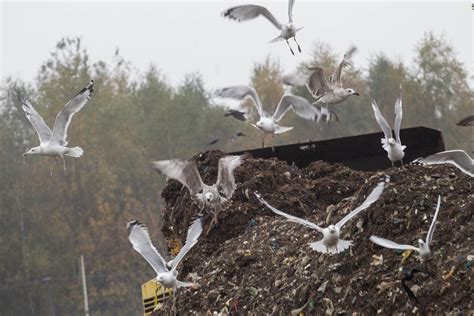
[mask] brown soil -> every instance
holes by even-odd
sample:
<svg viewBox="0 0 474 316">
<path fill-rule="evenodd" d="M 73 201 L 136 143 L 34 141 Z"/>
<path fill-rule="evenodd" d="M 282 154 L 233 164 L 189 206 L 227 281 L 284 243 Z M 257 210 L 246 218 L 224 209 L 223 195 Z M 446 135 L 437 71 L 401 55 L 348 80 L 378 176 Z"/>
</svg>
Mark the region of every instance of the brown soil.
<svg viewBox="0 0 474 316">
<path fill-rule="evenodd" d="M 219 214 L 219 223 L 201 238 L 180 265 L 180 279 L 190 280 L 192 275 L 197 276 L 198 289 L 179 289 L 176 298 L 177 314 L 219 312 L 228 309 L 229 314 L 286 315 L 302 306 L 304 315 L 351 313 L 388 315 L 397 313 L 416 314 L 449 312 L 455 314 L 473 312 L 472 299 L 472 268 L 474 253 L 474 242 L 472 179 L 451 166 L 444 165 L 425 167 L 408 165 L 404 168 L 391 168 L 381 172 L 358 172 L 337 164 L 331 165 L 318 160 L 302 170 L 275 159 L 266 160 L 249 158 L 236 172 L 237 189 L 231 205 Z M 326 222 L 335 223 L 360 203 L 384 175 L 388 175 L 392 178 L 378 202 L 342 227 L 341 238 L 355 241 L 351 249 L 333 256 L 313 251 L 307 244 L 322 237 L 319 233 L 275 215 L 257 201 L 253 193 L 257 191 L 274 207 L 324 226 Z M 185 239 L 188 226 L 199 211 L 199 207 L 193 204 L 187 190 L 175 181 L 170 181 L 162 193 L 166 203 L 164 233 L 167 238 Z M 442 197 L 441 207 L 431 249 L 433 254 L 432 259 L 422 265 L 415 253 L 403 261 L 402 252 L 382 248 L 370 242 L 369 237 L 373 234 L 402 243 L 417 245 L 418 238 L 424 239 L 429 228 L 439 193 Z M 217 160 L 225 154 L 219 151 L 210 151 L 194 157 L 205 183 L 213 183 L 217 177 Z M 429 273 L 418 273 L 408 284 L 417 297 L 417 301 L 408 297 L 399 282 L 403 276 L 402 268 L 419 268 Z M 169 310 L 171 304 L 169 300 L 164 309 Z M 382 255 L 383 261 L 373 257 Z"/>
</svg>

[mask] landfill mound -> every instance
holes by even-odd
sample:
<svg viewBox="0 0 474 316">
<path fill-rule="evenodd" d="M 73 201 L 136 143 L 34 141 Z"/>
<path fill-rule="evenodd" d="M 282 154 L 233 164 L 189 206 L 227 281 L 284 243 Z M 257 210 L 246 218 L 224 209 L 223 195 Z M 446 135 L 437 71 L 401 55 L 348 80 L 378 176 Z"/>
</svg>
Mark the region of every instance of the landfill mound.
<svg viewBox="0 0 474 316">
<path fill-rule="evenodd" d="M 427 167 L 408 165 L 402 168 L 391 168 L 381 172 L 365 172 L 355 171 L 341 165 L 317 161 L 302 170 L 277 159 L 255 159 L 249 156 L 243 165 L 236 169 L 237 188 L 230 206 L 219 213 L 218 224 L 205 233 L 210 223 L 210 216 L 206 215 L 206 228 L 198 243 L 188 254 L 179 267 L 181 279 L 199 284 L 197 289 L 180 288 L 176 295 L 176 314 L 217 312 L 226 315 L 252 314 L 259 315 L 312 315 L 349 313 L 372 314 L 418 314 L 447 312 L 453 314 L 468 314 L 473 311 L 471 292 L 474 237 L 472 179 L 451 165 L 440 165 Z M 321 254 L 312 250 L 307 243 L 323 238 L 320 233 L 295 223 L 291 223 L 273 213 L 256 200 L 253 192 L 258 192 L 271 205 L 287 213 L 307 219 L 321 226 L 336 222 L 362 202 L 384 175 L 390 175 L 390 180 L 379 200 L 345 225 L 341 231 L 341 238 L 353 240 L 354 244 L 350 249 L 336 255 Z M 192 201 L 186 187 L 171 179 L 161 194 L 166 201 L 164 232 L 165 237 L 185 240 L 188 226 L 201 209 Z M 369 236 L 376 235 L 404 244 L 418 245 L 418 238 L 425 239 L 435 211 L 438 195 L 443 198 L 431 247 L 432 258 L 421 264 L 418 254 L 382 248 L 370 242 Z M 216 181 L 218 159 L 226 154 L 219 151 L 210 151 L 194 157 L 204 181 L 209 184 Z M 408 281 L 406 291 L 401 281 L 404 275 L 402 268 L 423 270 Z M 169 299 L 161 312 L 171 312 L 172 303 Z"/>
</svg>

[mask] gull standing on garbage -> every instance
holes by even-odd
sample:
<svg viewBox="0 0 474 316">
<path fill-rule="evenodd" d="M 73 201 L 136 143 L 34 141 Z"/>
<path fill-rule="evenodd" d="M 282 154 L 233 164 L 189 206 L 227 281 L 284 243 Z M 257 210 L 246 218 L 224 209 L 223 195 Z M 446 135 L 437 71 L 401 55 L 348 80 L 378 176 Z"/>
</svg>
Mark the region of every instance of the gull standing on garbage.
<svg viewBox="0 0 474 316">
<path fill-rule="evenodd" d="M 395 140 L 393 137 L 392 130 L 390 126 L 382 115 L 379 109 L 375 100 L 372 100 L 372 106 L 376 119 L 384 134 L 384 138 L 381 139 L 382 146 L 384 150 L 388 152 L 388 157 L 394 167 L 394 162 L 400 161 L 403 166 L 404 149 L 407 147 L 401 144 L 400 133 L 400 129 L 402 118 L 402 104 L 401 85 L 400 87 L 400 95 L 395 104 L 395 117 L 394 126 Z"/>
<path fill-rule="evenodd" d="M 215 96 L 225 98 L 231 98 L 239 100 L 242 100 L 248 97 L 252 100 L 257 110 L 259 117 L 259 119 L 256 124 L 250 124 L 265 133 L 262 140 L 262 147 L 264 147 L 264 142 L 266 134 L 271 134 L 273 139 L 272 150 L 274 147 L 274 138 L 275 134 L 280 134 L 292 130 L 294 127 L 282 127 L 277 124 L 291 108 L 298 116 L 308 120 L 319 119 L 320 111 L 309 103 L 307 100 L 301 97 L 288 94 L 283 95 L 273 115 L 269 116 L 263 109 L 263 105 L 255 89 L 249 86 L 241 85 L 243 86 L 233 86 L 215 90 Z"/>
<path fill-rule="evenodd" d="M 422 261 L 428 259 L 431 253 L 429 246 L 431 245 L 433 234 L 435 229 L 436 223 L 437 218 L 440 207 L 441 200 L 441 196 L 439 194 L 436 210 L 431 224 L 426 237 L 425 241 L 421 239 L 418 240 L 419 248 L 411 245 L 398 244 L 390 240 L 378 237 L 374 235 L 370 236 L 370 240 L 376 244 L 383 247 L 392 249 L 409 250 L 413 250 L 418 252 Z"/>
<path fill-rule="evenodd" d="M 357 50 L 355 46 L 351 46 L 349 50 L 344 55 L 343 59 L 329 79 L 326 79 L 324 71 L 321 67 L 309 67 L 308 69 L 312 71 L 307 78 L 302 79 L 300 75 L 287 75 L 283 77 L 283 83 L 288 85 L 299 86 L 304 83 L 311 94 L 316 100 L 313 104 L 316 105 L 320 103 L 323 103 L 331 106 L 342 102 L 354 95 L 359 96 L 359 93 L 355 92 L 355 90 L 350 88 L 344 88 L 342 82 L 341 77 L 343 69 L 351 64 L 351 60 L 352 56 Z M 333 115 L 338 120 L 337 114 L 331 109 L 322 108 L 322 114 L 326 116 L 327 123 Z"/>
<path fill-rule="evenodd" d="M 299 52 L 301 53 L 301 49 L 296 39 L 296 33 L 303 28 L 296 28 L 293 23 L 293 10 L 294 0 L 288 0 L 288 19 L 289 19 L 287 24 L 283 24 L 278 21 L 269 10 L 262 6 L 254 5 L 243 5 L 232 7 L 226 10 L 222 14 L 223 16 L 240 22 L 250 20 L 255 18 L 261 15 L 268 19 L 279 31 L 280 29 L 280 35 L 269 42 L 271 43 L 276 42 L 284 40 L 287 42 L 290 51 L 294 56 L 294 52 L 288 40 L 288 39 L 293 38 L 297 46 Z"/>
<path fill-rule="evenodd" d="M 318 252 L 325 253 L 336 254 L 342 252 L 347 249 L 352 245 L 352 241 L 340 239 L 340 231 L 343 225 L 362 211 L 366 209 L 378 200 L 384 189 L 386 182 L 389 182 L 389 178 L 387 175 L 385 179 L 380 181 L 361 205 L 352 211 L 334 225 L 330 225 L 325 228 L 323 228 L 311 222 L 283 212 L 275 208 L 266 202 L 259 194 L 255 193 L 258 200 L 265 205 L 272 211 L 277 214 L 286 217 L 288 221 L 297 223 L 318 231 L 323 235 L 323 239 L 309 244 L 312 249 Z"/>
<path fill-rule="evenodd" d="M 151 241 L 147 227 L 137 220 L 133 220 L 127 223 L 128 237 L 133 247 L 151 266 L 155 271 L 157 275 L 156 280 L 157 281 L 166 288 L 171 288 L 174 294 L 178 287 L 190 287 L 195 285 L 192 283 L 184 282 L 177 280 L 178 271 L 176 269 L 179 264 L 192 247 L 197 243 L 198 239 L 202 232 L 203 228 L 202 223 L 202 219 L 198 217 L 191 225 L 188 230 L 186 242 L 174 259 L 167 263 L 154 246 Z"/>
<path fill-rule="evenodd" d="M 455 166 L 462 172 L 470 176 L 470 177 L 474 177 L 474 162 L 472 158 L 463 150 L 450 150 L 437 153 L 424 158 L 419 158 L 413 161 L 414 164 L 419 163 L 423 165 L 446 164 L 451 164 Z"/>
<path fill-rule="evenodd" d="M 178 181 L 188 189 L 191 197 L 197 199 L 198 203 L 204 208 L 209 207 L 208 211 L 213 215 L 213 223 L 217 223 L 217 215 L 218 209 L 228 203 L 232 197 L 236 187 L 234 174 L 234 170 L 244 162 L 245 156 L 242 155 L 238 156 L 227 156 L 219 159 L 218 166 L 218 173 L 217 180 L 213 185 L 208 185 L 203 182 L 198 170 L 194 161 L 180 160 L 176 159 L 172 160 L 152 161 L 152 167 L 157 171 L 173 179 Z M 210 224 L 209 230 L 212 226 Z"/>
<path fill-rule="evenodd" d="M 27 117 L 36 131 L 40 141 L 40 145 L 32 148 L 23 154 L 24 156 L 35 155 L 51 156 L 55 158 L 54 164 L 51 170 L 50 175 L 52 176 L 57 163 L 57 159 L 61 158 L 63 162 L 63 169 L 67 173 L 64 156 L 70 156 L 76 158 L 82 157 L 83 149 L 80 147 L 67 148 L 67 130 L 73 116 L 82 109 L 92 96 L 94 80 L 91 80 L 87 85 L 65 104 L 63 108 L 58 114 L 52 132 L 42 118 L 27 99 L 22 97 L 18 96 L 21 106 Z"/>
</svg>

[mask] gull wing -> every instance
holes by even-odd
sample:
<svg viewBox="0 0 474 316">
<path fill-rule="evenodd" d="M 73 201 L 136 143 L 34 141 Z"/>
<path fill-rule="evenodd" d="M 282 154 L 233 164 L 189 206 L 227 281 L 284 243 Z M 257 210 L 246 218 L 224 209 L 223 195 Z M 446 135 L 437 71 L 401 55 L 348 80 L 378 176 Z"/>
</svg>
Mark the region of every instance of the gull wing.
<svg viewBox="0 0 474 316">
<path fill-rule="evenodd" d="M 389 181 L 388 177 L 387 176 L 384 180 L 380 181 L 377 185 L 367 197 L 362 204 L 355 209 L 349 213 L 337 223 L 334 225 L 340 229 L 341 229 L 344 224 L 362 211 L 366 209 L 379 199 L 384 189 L 385 185 L 385 183 Z"/>
<path fill-rule="evenodd" d="M 202 218 L 197 218 L 191 225 L 188 230 L 186 241 L 185 245 L 181 248 L 177 256 L 172 260 L 172 264 L 171 271 L 175 271 L 178 265 L 184 257 L 189 251 L 197 242 L 203 230 Z"/>
<path fill-rule="evenodd" d="M 27 118 L 30 122 L 34 128 L 38 136 L 41 144 L 50 140 L 51 135 L 51 131 L 42 118 L 27 99 L 17 95 L 18 99 L 25 114 Z"/>
<path fill-rule="evenodd" d="M 329 84 L 325 77 L 323 69 L 319 67 L 312 67 L 309 69 L 313 71 L 309 77 L 309 80 L 307 84 L 307 88 L 310 93 L 316 98 L 320 97 L 327 93 L 332 91 L 332 89 Z"/>
<path fill-rule="evenodd" d="M 341 62 L 329 79 L 329 83 L 337 85 L 338 87 L 342 87 L 341 75 L 344 68 L 350 65 L 351 65 L 351 60 L 352 56 L 357 50 L 356 46 L 351 46 L 349 50 L 345 53 L 343 58 Z"/>
<path fill-rule="evenodd" d="M 243 5 L 239 6 L 232 7 L 226 10 L 222 14 L 223 16 L 233 20 L 236 20 L 240 22 L 250 20 L 255 18 L 261 15 L 268 19 L 276 28 L 280 30 L 282 29 L 282 25 L 273 15 L 269 10 L 262 6 L 254 5 Z"/>
<path fill-rule="evenodd" d="M 473 159 L 463 150 L 450 150 L 437 153 L 424 158 L 419 158 L 414 161 L 416 162 L 429 165 L 436 164 L 443 164 L 447 163 L 455 166 L 461 171 L 469 176 L 474 177 L 474 168 Z"/>
<path fill-rule="evenodd" d="M 67 130 L 73 116 L 82 109 L 91 97 L 93 90 L 93 86 L 94 82 L 92 79 L 75 97 L 68 101 L 61 111 L 57 116 L 53 129 L 50 142 L 64 146 L 68 145 L 67 144 Z"/>
<path fill-rule="evenodd" d="M 376 244 L 383 247 L 392 249 L 411 250 L 418 251 L 419 253 L 419 248 L 415 247 L 411 245 L 406 245 L 398 244 L 392 241 L 372 235 L 370 238 L 371 241 Z"/>
<path fill-rule="evenodd" d="M 229 199 L 231 198 L 234 192 L 236 187 L 234 174 L 234 170 L 243 163 L 244 159 L 244 154 L 239 156 L 227 156 L 219 159 L 218 166 L 218 176 L 216 184 L 218 188 L 219 188 L 223 191 L 225 196 Z"/>
<path fill-rule="evenodd" d="M 389 125 L 381 113 L 377 104 L 375 100 L 372 100 L 372 106 L 375 116 L 377 122 L 382 130 L 384 134 L 386 139 L 392 138 L 392 131 Z"/>
<path fill-rule="evenodd" d="M 322 233 L 323 229 L 315 224 L 303 219 L 290 215 L 279 210 L 275 208 L 266 202 L 259 194 L 255 193 L 256 196 L 259 201 L 265 205 L 272 211 L 277 214 L 285 217 L 289 220 L 288 221 L 297 223 L 308 227 L 316 230 Z"/>
<path fill-rule="evenodd" d="M 167 160 L 157 161 L 152 162 L 152 166 L 154 169 L 170 178 L 174 179 L 178 181 L 182 184 L 187 187 L 191 195 L 195 195 L 201 191 L 204 185 L 202 181 L 201 177 L 194 162 L 192 161 L 187 161 L 175 159 L 171 160 Z"/>
<path fill-rule="evenodd" d="M 474 126 L 474 115 L 470 115 L 460 120 L 457 124 L 459 126 Z"/>
<path fill-rule="evenodd" d="M 305 99 L 301 97 L 288 94 L 283 95 L 277 107 L 273 116 L 274 121 L 279 122 L 287 112 L 291 109 L 299 116 L 305 119 L 310 120 L 314 120 L 320 117 L 321 115 L 320 111 Z"/>
<path fill-rule="evenodd" d="M 288 5 L 288 15 L 289 23 L 292 23 L 293 21 L 293 12 L 294 0 L 289 0 Z"/>
<path fill-rule="evenodd" d="M 433 219 L 428 232 L 426 240 L 427 245 L 430 246 L 435 228 L 436 224 L 436 222 L 439 210 L 440 210 L 441 197 L 439 194 L 436 210 Z"/>
<path fill-rule="evenodd" d="M 127 223 L 128 237 L 134 249 L 144 257 L 146 261 L 150 264 L 157 274 L 160 273 L 167 272 L 166 263 L 163 258 L 159 253 L 152 243 L 149 234 L 147 227 L 143 224 L 136 220 L 133 220 Z"/>
<path fill-rule="evenodd" d="M 244 85 L 239 86 L 233 86 L 219 89 L 214 92 L 215 96 L 225 98 L 230 98 L 238 100 L 242 100 L 246 98 L 246 97 L 250 97 L 256 107 L 258 113 L 260 117 L 264 116 L 263 110 L 263 106 L 259 97 L 256 91 L 252 87 Z"/>
<path fill-rule="evenodd" d="M 395 104 L 395 115 L 394 130 L 396 142 L 399 144 L 401 144 L 400 134 L 400 130 L 402 118 L 402 88 L 400 85 L 400 95 Z"/>
</svg>

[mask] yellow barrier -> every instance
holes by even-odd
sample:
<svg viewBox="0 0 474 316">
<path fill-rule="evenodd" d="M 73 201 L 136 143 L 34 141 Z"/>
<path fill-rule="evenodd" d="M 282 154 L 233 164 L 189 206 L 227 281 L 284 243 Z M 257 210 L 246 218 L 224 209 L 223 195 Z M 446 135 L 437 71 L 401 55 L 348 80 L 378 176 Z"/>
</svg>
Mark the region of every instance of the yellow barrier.
<svg viewBox="0 0 474 316">
<path fill-rule="evenodd" d="M 172 296 L 173 292 L 171 288 L 165 289 L 160 283 L 155 280 L 157 279 L 153 279 L 141 285 L 143 306 L 144 310 L 144 315 L 147 316 L 151 315 L 153 311 L 159 310 L 162 306 L 162 302 L 171 296 Z"/>
</svg>

